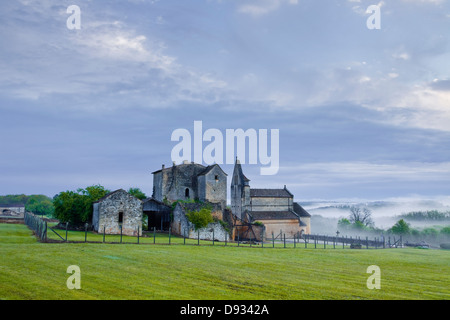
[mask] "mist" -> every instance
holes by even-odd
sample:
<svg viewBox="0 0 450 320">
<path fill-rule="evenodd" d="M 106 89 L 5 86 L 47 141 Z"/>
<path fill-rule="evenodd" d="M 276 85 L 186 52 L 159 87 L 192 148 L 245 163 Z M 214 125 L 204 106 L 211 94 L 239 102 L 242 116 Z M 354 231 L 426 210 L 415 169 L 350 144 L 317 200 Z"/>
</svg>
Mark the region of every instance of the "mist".
<svg viewBox="0 0 450 320">
<path fill-rule="evenodd" d="M 371 239 L 385 235 L 388 229 L 389 229 L 402 218 L 409 224 L 410 228 L 415 230 L 416 234 L 404 236 L 404 241 L 415 242 L 425 242 L 432 247 L 439 247 L 440 242 L 441 243 L 450 241 L 449 237 L 441 234 L 436 234 L 424 235 L 422 231 L 427 228 L 432 228 L 438 231 L 445 226 L 450 226 L 450 220 L 428 220 L 420 221 L 406 218 L 401 216 L 410 212 L 438 210 L 440 212 L 450 212 L 450 196 L 432 199 L 410 198 L 392 199 L 372 201 L 357 200 L 311 201 L 299 201 L 305 210 L 311 214 L 311 234 L 335 235 L 338 230 L 341 236 L 358 236 L 362 238 L 368 237 Z M 350 209 L 353 205 L 371 210 L 371 217 L 374 223 L 374 230 L 369 231 L 363 230 L 339 230 L 338 225 L 338 221 L 343 218 L 349 218 L 350 214 Z"/>
</svg>

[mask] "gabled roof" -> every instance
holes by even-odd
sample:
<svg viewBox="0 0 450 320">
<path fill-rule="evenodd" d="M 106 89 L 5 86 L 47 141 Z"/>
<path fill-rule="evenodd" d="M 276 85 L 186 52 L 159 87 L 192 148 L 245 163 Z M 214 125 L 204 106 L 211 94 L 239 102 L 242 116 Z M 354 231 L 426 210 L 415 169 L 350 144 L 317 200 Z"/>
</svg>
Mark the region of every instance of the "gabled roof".
<svg viewBox="0 0 450 320">
<path fill-rule="evenodd" d="M 294 202 L 293 207 L 294 211 L 301 217 L 311 217 L 311 216 L 301 205 L 296 202 Z"/>
<path fill-rule="evenodd" d="M 184 170 L 182 169 L 185 167 L 200 167 L 200 169 L 206 169 L 206 167 L 200 164 L 192 162 L 183 162 L 183 163 L 169 167 L 165 167 L 151 173 L 154 174 L 164 171 L 171 170 L 172 170 L 175 168 Z"/>
<path fill-rule="evenodd" d="M 286 189 L 255 189 L 251 188 L 250 191 L 250 197 L 264 197 L 283 198 L 291 198 L 294 196 Z"/>
<path fill-rule="evenodd" d="M 196 176 L 205 175 L 210 172 L 213 168 L 217 167 L 222 171 L 225 176 L 228 176 L 218 164 L 212 164 L 214 165 L 210 165 L 207 167 L 201 172 Z"/>
<path fill-rule="evenodd" d="M 97 203 L 101 202 L 112 195 L 114 195 L 114 194 L 122 192 L 125 193 L 130 196 L 134 197 L 134 196 L 130 194 L 124 190 L 123 189 L 120 189 L 116 190 L 107 194 L 98 200 L 92 203 Z M 135 197 L 135 198 L 142 202 L 143 201 L 139 199 Z"/>
</svg>

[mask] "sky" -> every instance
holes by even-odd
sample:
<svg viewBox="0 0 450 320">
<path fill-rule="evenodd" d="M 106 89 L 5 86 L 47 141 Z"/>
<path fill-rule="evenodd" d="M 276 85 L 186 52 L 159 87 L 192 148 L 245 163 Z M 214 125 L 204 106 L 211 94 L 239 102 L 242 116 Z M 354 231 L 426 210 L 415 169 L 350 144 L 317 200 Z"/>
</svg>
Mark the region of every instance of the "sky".
<svg viewBox="0 0 450 320">
<path fill-rule="evenodd" d="M 152 192 L 152 172 L 172 165 L 171 151 L 177 143 L 170 139 L 174 130 L 182 128 L 194 133 L 194 121 L 202 121 L 203 129 L 217 129 L 225 135 L 227 129 L 279 130 L 279 171 L 274 175 L 260 175 L 261 163 L 251 165 L 242 158 L 244 172 L 253 188 L 282 188 L 285 184 L 298 201 L 317 199 L 329 200 L 338 199 L 450 198 L 450 0 L 194 0 L 103 0 L 6 0 L 0 3 L 0 194 L 45 194 L 51 197 L 60 192 L 100 184 L 111 190 L 138 187 L 150 196 Z M 366 11 L 371 4 L 380 8 L 379 29 L 371 29 L 366 25 L 374 12 Z M 82 11 L 76 21 L 67 8 L 77 5 Z M 231 183 L 233 164 L 221 164 Z M 68 21 L 79 22 L 80 29 L 68 28 Z"/>
</svg>

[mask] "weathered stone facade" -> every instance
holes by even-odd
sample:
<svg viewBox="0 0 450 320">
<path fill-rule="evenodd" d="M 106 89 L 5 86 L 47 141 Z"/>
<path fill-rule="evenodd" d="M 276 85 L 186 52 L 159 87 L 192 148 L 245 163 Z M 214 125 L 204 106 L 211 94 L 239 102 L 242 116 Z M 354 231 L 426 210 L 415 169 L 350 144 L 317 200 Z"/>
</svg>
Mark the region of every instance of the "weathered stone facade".
<svg viewBox="0 0 450 320">
<path fill-rule="evenodd" d="M 0 207 L 0 216 L 4 217 L 17 218 L 21 218 L 23 219 L 25 211 L 25 205 L 9 205 L 11 206 L 6 206 Z"/>
<path fill-rule="evenodd" d="M 188 238 L 195 239 L 199 238 L 203 240 L 229 241 L 231 238 L 228 232 L 220 222 L 210 223 L 207 227 L 196 230 L 191 222 L 187 219 L 186 214 L 190 211 L 198 211 L 205 207 L 205 204 L 197 203 L 183 203 L 179 202 L 175 207 L 173 212 L 172 233 Z M 212 216 L 223 221 L 223 211 L 220 204 L 206 204 L 211 210 Z"/>
<path fill-rule="evenodd" d="M 159 201 L 166 201 L 173 202 L 179 200 L 187 200 L 191 199 L 203 201 L 207 201 L 213 203 L 221 203 L 225 208 L 227 196 L 227 174 L 217 165 L 213 165 L 206 167 L 200 164 L 184 162 L 183 164 L 175 165 L 166 169 L 164 165 L 161 170 L 153 172 L 153 198 Z"/>
<path fill-rule="evenodd" d="M 93 204 L 93 226 L 94 230 L 100 233 L 113 234 L 120 234 L 133 236 L 142 235 L 143 202 L 125 191 L 120 189 L 105 196 Z"/>
</svg>

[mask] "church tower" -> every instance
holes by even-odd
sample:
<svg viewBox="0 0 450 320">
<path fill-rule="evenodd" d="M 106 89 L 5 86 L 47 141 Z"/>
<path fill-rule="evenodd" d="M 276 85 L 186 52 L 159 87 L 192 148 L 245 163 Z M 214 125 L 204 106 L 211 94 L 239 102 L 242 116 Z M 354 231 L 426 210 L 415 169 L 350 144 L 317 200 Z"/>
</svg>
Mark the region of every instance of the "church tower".
<svg viewBox="0 0 450 320">
<path fill-rule="evenodd" d="M 234 215 L 242 219 L 245 217 L 245 212 L 250 209 L 250 189 L 249 180 L 243 173 L 240 161 L 236 158 L 232 179 L 231 186 L 231 192 L 230 196 L 231 200 L 231 209 Z"/>
</svg>

